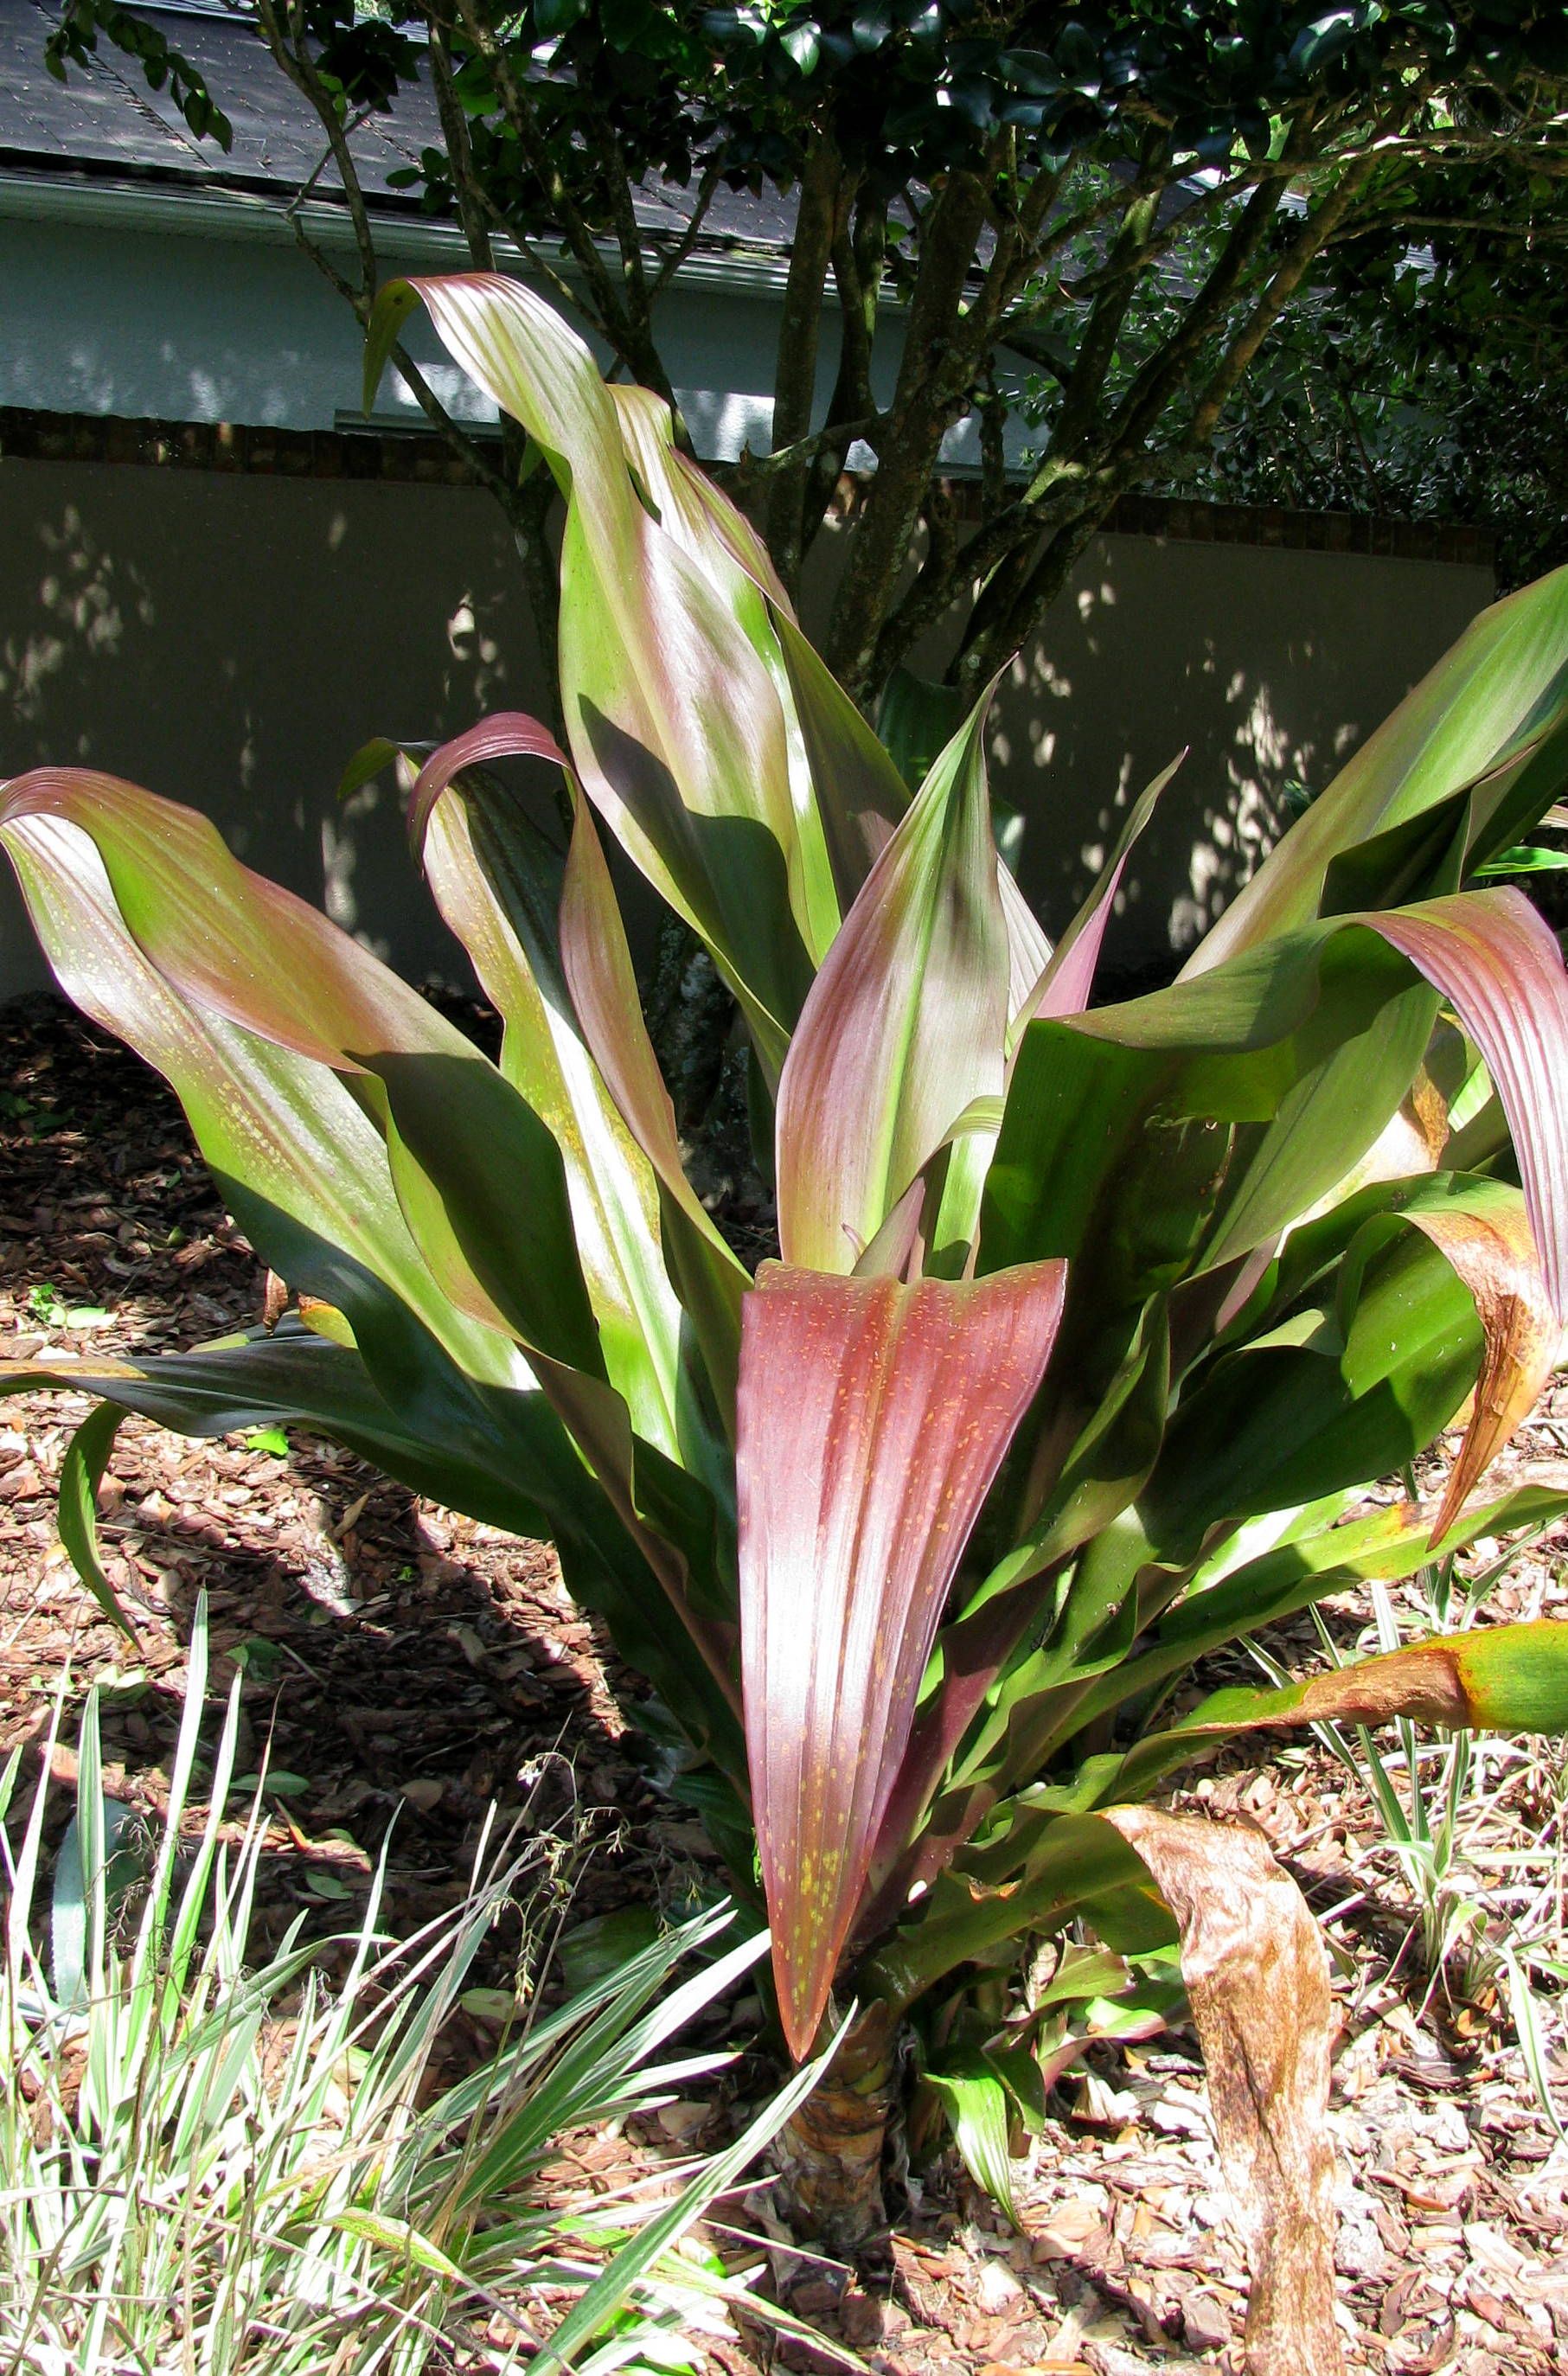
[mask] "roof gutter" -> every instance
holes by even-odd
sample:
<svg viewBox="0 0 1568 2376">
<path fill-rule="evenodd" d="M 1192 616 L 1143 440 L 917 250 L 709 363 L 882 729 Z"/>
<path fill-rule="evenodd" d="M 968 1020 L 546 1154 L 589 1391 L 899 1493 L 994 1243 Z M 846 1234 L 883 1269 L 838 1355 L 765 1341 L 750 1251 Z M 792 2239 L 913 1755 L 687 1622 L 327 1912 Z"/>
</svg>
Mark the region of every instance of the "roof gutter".
<svg viewBox="0 0 1568 2376">
<path fill-rule="evenodd" d="M 137 184 L 0 172 L 0 218 L 109 232 L 199 237 L 224 243 L 295 245 L 294 215 L 286 203 L 249 193 L 154 184 Z M 757 299 L 781 299 L 787 282 L 788 258 L 773 252 L 698 246 L 681 266 L 677 278 L 680 287 Z M 452 223 L 374 209 L 372 219 L 377 247 L 400 267 L 470 270 L 471 257 L 460 229 Z M 301 228 L 326 250 L 355 251 L 352 220 L 346 207 L 312 199 L 297 210 Z M 529 260 L 512 242 L 499 238 L 494 242 L 499 261 L 527 274 Z M 549 259 L 567 278 L 577 277 L 571 256 L 558 253 Z M 600 242 L 605 259 L 619 269 L 619 250 Z M 651 269 L 663 260 L 651 243 L 644 253 Z"/>
</svg>

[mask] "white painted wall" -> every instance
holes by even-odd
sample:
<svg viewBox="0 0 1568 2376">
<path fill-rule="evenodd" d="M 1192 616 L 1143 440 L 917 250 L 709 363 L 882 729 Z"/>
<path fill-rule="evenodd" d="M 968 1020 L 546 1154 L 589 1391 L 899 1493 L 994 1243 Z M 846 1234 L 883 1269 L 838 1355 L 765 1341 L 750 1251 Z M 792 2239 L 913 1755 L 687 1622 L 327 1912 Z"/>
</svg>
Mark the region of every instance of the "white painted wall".
<svg viewBox="0 0 1568 2376">
<path fill-rule="evenodd" d="M 236 423 L 302 430 L 332 428 L 340 414 L 359 411 L 363 341 L 350 308 L 290 238 L 279 239 L 272 208 L 196 199 L 155 212 L 138 228 L 125 204 L 78 219 L 0 217 L 0 284 L 5 290 L 5 339 L 0 343 L 0 403 L 53 411 Z M 737 455 L 747 436 L 765 447 L 770 417 L 775 308 L 766 297 L 675 288 L 663 301 L 664 335 L 696 442 L 707 452 Z M 494 409 L 449 361 L 422 317 L 409 327 L 410 350 L 432 367 L 439 395 L 464 418 L 494 419 Z M 387 255 L 386 269 L 461 269 L 462 254 L 443 239 L 430 254 Z M 400 403 L 423 426 L 410 397 L 389 380 L 383 404 Z M 217 214 L 224 235 L 200 235 L 193 227 Z M 0 207 L 18 204 L 17 186 L 0 184 Z"/>
<path fill-rule="evenodd" d="M 232 193 L 165 193 L 0 173 L 0 287 L 5 292 L 4 339 L 0 340 L 0 403 L 53 411 L 327 430 L 361 405 L 362 340 L 350 309 L 298 244 L 279 205 Z M 698 452 L 734 460 L 745 446 L 769 450 L 782 258 L 695 256 L 658 302 L 657 334 Z M 468 269 L 467 247 L 449 225 L 377 226 L 383 275 Z M 406 340 L 445 403 L 459 419 L 494 419 L 494 407 L 446 357 L 422 315 L 410 325 Z M 902 317 L 890 314 L 880 331 L 873 373 L 879 402 L 891 396 L 903 348 Z M 826 309 L 816 377 L 819 411 L 824 414 L 837 368 L 839 318 Z M 315 209 L 311 228 L 350 270 L 337 210 Z M 962 422 L 945 443 L 954 468 L 978 461 L 978 438 Z M 389 374 L 381 406 L 425 425 L 411 398 Z M 851 448 L 852 467 L 870 458 Z"/>
</svg>

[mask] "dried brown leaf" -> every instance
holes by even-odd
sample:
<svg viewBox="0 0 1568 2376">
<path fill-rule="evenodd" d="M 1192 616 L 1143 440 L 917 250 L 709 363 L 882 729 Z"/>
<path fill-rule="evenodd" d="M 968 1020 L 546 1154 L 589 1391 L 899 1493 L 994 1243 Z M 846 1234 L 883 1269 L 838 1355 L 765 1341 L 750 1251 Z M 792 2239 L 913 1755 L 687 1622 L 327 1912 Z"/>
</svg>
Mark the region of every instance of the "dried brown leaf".
<svg viewBox="0 0 1568 2376">
<path fill-rule="evenodd" d="M 1139 1808 L 1108 1810 L 1106 1817 L 1145 1862 L 1180 1925 L 1182 1966 L 1204 2051 L 1219 2152 L 1244 2235 L 1252 2275 L 1244 2363 L 1251 2376 L 1344 2376 L 1334 2304 L 1335 2164 L 1326 2126 L 1331 2045 L 1336 2026 L 1323 1942 L 1302 1895 L 1257 1832 Z"/>
</svg>

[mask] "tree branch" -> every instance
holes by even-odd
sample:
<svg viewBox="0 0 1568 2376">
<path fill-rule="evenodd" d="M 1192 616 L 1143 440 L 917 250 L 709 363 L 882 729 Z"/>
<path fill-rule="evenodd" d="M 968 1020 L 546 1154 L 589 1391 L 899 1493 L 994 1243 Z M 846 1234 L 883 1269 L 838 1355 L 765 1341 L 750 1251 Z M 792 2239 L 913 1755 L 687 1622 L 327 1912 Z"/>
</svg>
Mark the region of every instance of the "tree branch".
<svg viewBox="0 0 1568 2376">
<path fill-rule="evenodd" d="M 424 413 L 455 453 L 473 471 L 482 484 L 500 502 L 509 519 L 513 515 L 513 490 L 477 441 L 468 435 L 437 398 L 422 371 L 399 341 L 391 348 L 389 360 Z"/>
<path fill-rule="evenodd" d="M 1308 218 L 1268 283 L 1251 316 L 1232 341 L 1197 406 L 1183 445 L 1191 449 L 1207 443 L 1225 404 L 1311 265 L 1370 178 L 1376 160 L 1370 153 L 1348 168 L 1336 187 Z"/>
<path fill-rule="evenodd" d="M 886 205 L 861 197 L 856 207 L 853 232 L 841 208 L 832 244 L 832 268 L 842 320 L 842 339 L 835 408 L 842 414 L 868 415 L 877 410 L 872 390 L 871 369 L 886 234 Z"/>
<path fill-rule="evenodd" d="M 657 297 L 674 278 L 692 252 L 721 181 L 725 161 L 725 153 L 721 148 L 709 160 L 701 177 L 691 217 L 675 246 L 662 256 L 649 286 L 650 297 Z"/>
<path fill-rule="evenodd" d="M 880 424 L 881 416 L 873 414 L 857 421 L 829 422 L 791 446 L 758 456 L 747 448 L 735 469 L 743 488 L 769 481 L 778 473 L 794 469 L 803 462 L 813 462 L 831 450 L 862 440 L 871 443 Z"/>
<path fill-rule="evenodd" d="M 446 30 L 433 12 L 427 17 L 432 78 L 461 223 L 476 269 L 486 272 L 494 270 L 493 255 L 481 196 L 477 188 L 467 119 L 457 93 Z"/>
<path fill-rule="evenodd" d="M 764 517 L 764 534 L 776 566 L 791 595 L 796 590 L 802 550 L 805 490 L 816 445 L 809 436 L 814 391 L 825 284 L 839 207 L 843 175 L 837 150 L 827 136 L 817 132 L 810 141 L 800 182 L 798 208 L 777 344 L 768 497 Z"/>
<path fill-rule="evenodd" d="M 976 244 L 985 214 L 985 180 L 978 172 L 954 172 L 927 210 L 897 392 L 885 422 L 898 424 L 891 438 L 885 430 L 875 477 L 855 533 L 826 637 L 827 659 L 856 699 L 866 704 L 874 693 L 878 636 L 911 544 L 944 434 L 953 417 L 962 375 L 954 372 L 952 353 Z"/>
<path fill-rule="evenodd" d="M 348 143 L 355 120 L 343 124 L 309 56 L 303 49 L 298 58 L 290 47 L 271 0 L 258 0 L 263 36 L 276 62 L 312 107 L 327 134 L 327 154 L 288 206 L 288 218 L 301 249 L 363 323 L 368 317 L 380 279 L 368 211 Z M 417 365 L 399 341 L 389 357 L 411 395 L 452 451 L 510 514 L 510 489 L 479 443 L 469 435 L 441 403 Z M 341 272 L 304 226 L 302 211 L 329 161 L 336 165 L 342 183 L 362 268 L 359 287 Z M 303 42 L 303 25 L 297 5 L 291 10 L 291 31 Z"/>
<path fill-rule="evenodd" d="M 612 349 L 624 359 L 621 332 L 624 321 L 614 288 L 589 226 L 552 159 L 536 113 L 505 46 L 486 23 L 472 0 L 457 0 L 463 24 L 470 41 L 492 72 L 506 123 L 517 138 L 521 155 L 539 184 L 583 277 L 591 303 L 585 308 L 580 293 L 573 301 Z"/>
<path fill-rule="evenodd" d="M 1147 442 L 1158 417 L 1152 381 L 1139 402 L 1123 410 L 1101 469 L 1097 498 L 1070 526 L 1057 531 L 1032 568 L 997 575 L 972 612 L 959 664 L 960 678 L 978 683 L 1004 654 L 1022 644 L 1060 588 L 1119 494 L 1147 471 Z M 1208 444 L 1224 405 L 1335 227 L 1352 205 L 1374 169 L 1375 154 L 1369 151 L 1345 169 L 1336 186 L 1304 221 L 1205 388 L 1181 445 L 1189 451 Z M 1193 315 L 1166 347 L 1173 366 L 1194 348 Z M 1158 398 L 1162 411 L 1172 387 L 1169 370 Z M 1228 276 L 1232 292 L 1239 276 L 1233 272 Z"/>
<path fill-rule="evenodd" d="M 880 422 L 872 384 L 872 363 L 887 246 L 887 205 L 885 196 L 869 196 L 861 185 L 850 231 L 841 229 L 834 244 L 833 268 L 843 324 L 839 367 L 829 405 L 827 426 L 834 435 L 824 442 L 814 462 L 803 498 L 802 552 L 809 552 L 824 524 L 834 490 L 851 444 L 861 435 L 873 441 Z"/>
<path fill-rule="evenodd" d="M 1064 573 L 1120 493 L 1147 471 L 1146 439 L 1197 350 L 1235 297 L 1278 209 L 1278 190 L 1274 178 L 1254 187 L 1215 264 L 1177 328 L 1139 372 L 1106 435 L 1093 442 L 1090 431 L 1136 274 L 1126 266 L 1146 242 L 1148 212 L 1158 206 L 1158 180 L 1126 207 L 1123 228 L 1123 253 L 1098 299 L 1067 385 L 1063 411 L 1039 469 L 1017 501 L 983 524 L 944 581 L 922 572 L 885 623 L 878 650 L 878 669 L 887 669 L 972 585 L 982 588 L 970 612 L 956 665 L 965 676 L 978 675 L 1016 646 L 1008 639 L 1021 610 L 1038 617 L 1040 589 L 1059 590 Z M 1040 538 L 1054 529 L 1044 555 L 1039 552 Z"/>
<path fill-rule="evenodd" d="M 644 339 L 647 336 L 649 294 L 643 259 L 641 230 L 637 223 L 626 159 L 612 118 L 603 106 L 596 91 L 578 88 L 597 143 L 600 172 L 607 191 L 621 261 L 621 273 L 629 328 Z"/>
<path fill-rule="evenodd" d="M 305 30 L 300 0 L 290 0 L 290 30 L 295 47 L 285 39 L 274 0 L 258 0 L 258 19 L 265 41 L 276 63 L 317 115 L 340 178 L 361 264 L 361 289 L 352 300 L 362 319 L 367 317 L 378 282 L 378 270 L 366 205 L 343 126 L 331 96 L 327 92 L 305 45 Z"/>
<path fill-rule="evenodd" d="M 533 240 L 517 227 L 482 187 L 477 192 L 493 232 L 516 246 L 531 269 L 554 291 L 563 305 L 601 336 L 605 335 L 593 306 L 584 303 L 582 295 L 553 266 Z"/>
</svg>

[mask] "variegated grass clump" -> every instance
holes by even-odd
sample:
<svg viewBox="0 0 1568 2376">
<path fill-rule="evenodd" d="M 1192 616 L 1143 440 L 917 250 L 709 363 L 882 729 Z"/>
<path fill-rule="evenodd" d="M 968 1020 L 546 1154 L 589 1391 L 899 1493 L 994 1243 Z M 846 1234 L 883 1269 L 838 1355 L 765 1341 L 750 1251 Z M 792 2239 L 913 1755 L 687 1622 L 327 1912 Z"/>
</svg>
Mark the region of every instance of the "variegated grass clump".
<svg viewBox="0 0 1568 2376">
<path fill-rule="evenodd" d="M 196 1791 L 208 1672 L 205 1610 L 193 1631 L 184 1716 L 160 1825 L 104 1794 L 96 1691 L 82 1712 L 75 1813 L 46 1889 L 44 1847 L 50 1763 L 65 1709 L 56 1704 L 41 1779 L 15 1850 L 6 1845 L 7 1900 L 0 1994 L 0 2365 L 45 2376 L 293 2376 L 466 2367 L 692 2367 L 691 2328 L 738 2287 L 677 2250 L 685 2230 L 752 2159 L 802 2093 L 800 2079 L 726 2152 L 566 2216 L 531 2184 L 562 2132 L 648 2109 L 728 2059 L 720 2052 L 669 2057 L 669 2041 L 766 1949 L 766 1933 L 718 1949 L 730 1917 L 721 1907 L 677 1927 L 556 2010 L 539 2012 L 525 1990 L 491 2060 L 434 2093 L 434 2054 L 488 1930 L 508 1908 L 540 1916 L 555 1840 L 486 1824 L 463 1903 L 401 1943 L 378 1929 L 385 1855 L 357 1925 L 331 1946 L 341 1978 L 297 1923 L 254 1969 L 249 1946 L 268 1821 L 259 1783 L 237 1821 L 224 1813 L 232 1793 L 242 1684 L 236 1677 L 217 1738 L 204 1811 Z M 16 1796 L 21 1752 L 0 1775 L 0 1814 Z M 694 1953 L 710 1959 L 656 2003 Z"/>
<path fill-rule="evenodd" d="M 1329 1720 L 1313 1726 L 1313 1739 L 1343 1765 L 1365 1803 L 1356 1812 L 1345 1895 L 1323 1913 L 1325 1928 L 1372 1901 L 1405 1927 L 1391 1932 L 1390 1953 L 1360 1959 L 1356 1978 L 1360 1999 L 1396 1984 L 1453 2022 L 1503 2010 L 1515 2034 L 1525 2074 L 1551 2126 L 1564 2134 L 1550 2066 L 1568 2032 L 1568 1768 L 1560 1739 L 1453 1730 L 1426 1733 L 1405 1717 L 1381 1731 Z M 1389 1655 L 1433 1634 L 1458 1634 L 1487 1622 L 1491 1596 L 1534 1548 L 1538 1579 L 1526 1597 L 1536 1618 L 1562 1591 L 1550 1584 L 1550 1550 L 1538 1528 L 1464 1572 L 1453 1555 L 1425 1564 L 1401 1585 L 1369 1582 L 1370 1619 L 1356 1646 L 1363 1653 Z M 1348 1661 L 1317 1609 L 1311 1612 L 1325 1657 L 1336 1668 Z M 1264 1645 L 1253 1645 L 1253 1657 L 1277 1685 L 1285 1673 Z"/>
</svg>

